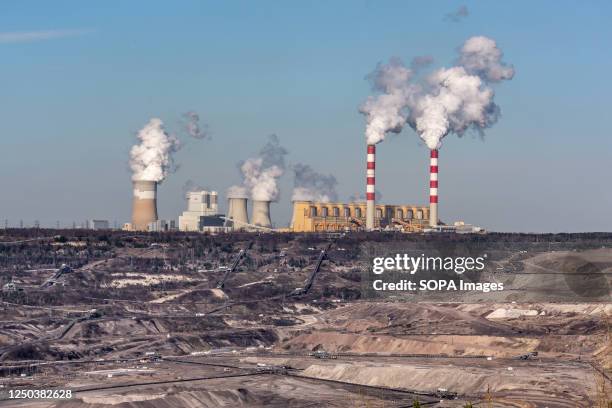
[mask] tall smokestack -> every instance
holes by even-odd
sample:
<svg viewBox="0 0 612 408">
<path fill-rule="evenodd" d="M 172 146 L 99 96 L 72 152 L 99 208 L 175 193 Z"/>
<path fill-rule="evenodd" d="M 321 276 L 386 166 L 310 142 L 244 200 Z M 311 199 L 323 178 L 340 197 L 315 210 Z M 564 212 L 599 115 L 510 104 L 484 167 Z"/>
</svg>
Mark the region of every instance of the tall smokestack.
<svg viewBox="0 0 612 408">
<path fill-rule="evenodd" d="M 376 148 L 374 144 L 367 144 L 367 173 L 366 196 L 366 230 L 372 231 L 375 226 L 375 156 Z"/>
<path fill-rule="evenodd" d="M 133 230 L 146 231 L 149 224 L 158 220 L 157 209 L 157 182 L 153 181 L 139 180 L 135 180 L 133 183 L 133 202 L 132 225 Z"/>
<path fill-rule="evenodd" d="M 252 211 L 252 224 L 263 227 L 271 228 L 272 225 L 270 217 L 270 201 L 253 200 Z"/>
<path fill-rule="evenodd" d="M 247 197 L 228 197 L 228 213 L 227 217 L 232 219 L 232 226 L 233 230 L 240 230 L 244 229 L 249 222 L 248 218 L 247 207 Z"/>
<path fill-rule="evenodd" d="M 438 149 L 432 149 L 430 152 L 430 211 L 429 224 L 432 228 L 438 225 Z"/>
</svg>

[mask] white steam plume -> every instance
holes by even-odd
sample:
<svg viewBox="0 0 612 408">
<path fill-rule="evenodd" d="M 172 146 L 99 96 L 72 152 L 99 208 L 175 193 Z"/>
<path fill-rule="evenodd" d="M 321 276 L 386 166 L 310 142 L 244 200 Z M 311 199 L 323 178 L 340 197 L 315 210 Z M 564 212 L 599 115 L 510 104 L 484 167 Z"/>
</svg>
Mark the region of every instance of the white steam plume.
<svg viewBox="0 0 612 408">
<path fill-rule="evenodd" d="M 250 158 L 240 164 L 239 167 L 243 177 L 243 181 L 242 186 L 232 186 L 228 191 L 228 196 L 244 196 L 239 194 L 247 193 L 253 200 L 270 201 L 277 201 L 279 196 L 278 178 L 284 174 L 285 167 L 284 156 L 289 152 L 280 145 L 277 135 L 270 135 L 269 140 L 259 153 L 258 157 Z"/>
<path fill-rule="evenodd" d="M 228 198 L 248 198 L 249 195 L 246 187 L 239 185 L 233 185 L 235 186 L 231 186 L 227 189 L 226 194 Z"/>
<path fill-rule="evenodd" d="M 506 65 L 501 61 L 503 54 L 494 40 L 483 36 L 475 36 L 467 40 L 462 47 L 460 51 L 461 52 L 459 64 L 465 68 L 468 73 L 477 75 L 489 82 L 496 82 L 513 79 L 514 74 L 514 69 L 512 65 Z"/>
<path fill-rule="evenodd" d="M 333 175 L 325 175 L 317 172 L 309 166 L 304 164 L 299 163 L 292 166 L 294 174 L 294 188 L 292 197 L 292 201 L 308 201 L 329 202 L 337 201 L 337 194 L 336 190 L 337 180 Z"/>
<path fill-rule="evenodd" d="M 412 71 L 404 65 L 400 58 L 391 58 L 388 64 L 378 64 L 377 68 L 366 77 L 372 82 L 372 89 L 381 93 L 375 96 L 369 96 L 359 109 L 366 117 L 366 138 L 367 144 L 375 144 L 383 141 L 387 132 L 400 133 L 407 119 L 405 110 L 410 91 L 410 80 L 412 76 Z"/>
<path fill-rule="evenodd" d="M 132 147 L 130 151 L 130 167 L 133 173 L 132 180 L 143 180 L 161 182 L 165 179 L 169 172 L 173 171 L 174 167 L 172 154 L 180 148 L 180 142 L 175 136 L 170 135 L 166 132 L 162 121 L 158 118 L 152 118 L 137 134 L 140 143 Z"/>
<path fill-rule="evenodd" d="M 360 110 L 367 117 L 366 136 L 368 144 L 381 142 L 388 132 L 400 132 L 406 120 L 431 150 L 439 148 L 444 137 L 451 132 L 461 136 L 470 128 L 482 134 L 485 128 L 492 126 L 500 116 L 500 109 L 494 102 L 494 92 L 491 85 L 500 81 L 513 79 L 515 68 L 502 62 L 503 54 L 493 39 L 481 36 L 468 38 L 461 48 L 457 66 L 439 69 L 428 75 L 419 83 L 411 83 L 415 72 L 432 62 L 431 57 L 417 57 L 412 63 L 413 70 L 406 68 L 398 58 L 391 59 L 390 64 L 380 65 L 369 77 L 372 81 L 375 89 L 384 93 L 369 97 Z"/>
<path fill-rule="evenodd" d="M 486 37 L 479 36 L 468 39 L 460 50 L 459 66 L 439 69 L 430 74 L 426 80 L 425 92 L 418 93 L 409 99 L 409 123 L 430 149 L 436 149 L 440 147 L 443 138 L 451 132 L 461 136 L 470 128 L 482 134 L 485 128 L 492 126 L 500 116 L 500 109 L 494 102 L 494 92 L 489 83 L 513 78 L 514 69 L 501 62 L 502 53 L 494 41 Z"/>
<path fill-rule="evenodd" d="M 427 78 L 432 91 L 416 98 L 411 108 L 410 123 L 430 149 L 436 149 L 440 147 L 442 138 L 451 132 L 461 135 L 470 127 L 480 130 L 490 126 L 498 119 L 499 109 L 493 102 L 494 91 L 485 85 L 480 77 L 468 74 L 463 67 L 454 67 L 447 69 L 438 69 Z"/>
</svg>

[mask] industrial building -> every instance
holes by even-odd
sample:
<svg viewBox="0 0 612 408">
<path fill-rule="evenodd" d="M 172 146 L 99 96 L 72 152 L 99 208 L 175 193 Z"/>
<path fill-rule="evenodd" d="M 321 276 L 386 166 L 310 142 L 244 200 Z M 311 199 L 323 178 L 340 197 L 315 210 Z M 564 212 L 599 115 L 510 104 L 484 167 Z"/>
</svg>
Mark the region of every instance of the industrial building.
<svg viewBox="0 0 612 408">
<path fill-rule="evenodd" d="M 364 230 L 366 221 L 366 203 L 331 203 L 307 201 L 294 201 L 292 221 L 290 229 L 294 232 L 350 231 Z M 405 205 L 394 205 L 376 204 L 373 229 L 395 229 L 410 232 L 419 232 L 428 226 L 429 212 L 429 207 L 425 206 Z"/>
<path fill-rule="evenodd" d="M 165 220 L 159 219 L 155 221 L 148 224 L 147 225 L 147 229 L 145 229 L 149 232 L 166 232 L 176 230 L 175 220 Z"/>
<path fill-rule="evenodd" d="M 187 205 L 187 210 L 182 213 L 179 217 L 179 230 L 184 231 L 211 232 L 222 232 L 227 230 L 224 226 L 224 218 L 219 214 L 218 207 L 218 192 L 202 190 L 200 191 L 194 191 L 186 193 Z"/>
<path fill-rule="evenodd" d="M 91 220 L 87 220 L 87 229 L 96 230 L 106 230 L 110 229 L 110 225 L 108 220 L 90 219 Z"/>
</svg>

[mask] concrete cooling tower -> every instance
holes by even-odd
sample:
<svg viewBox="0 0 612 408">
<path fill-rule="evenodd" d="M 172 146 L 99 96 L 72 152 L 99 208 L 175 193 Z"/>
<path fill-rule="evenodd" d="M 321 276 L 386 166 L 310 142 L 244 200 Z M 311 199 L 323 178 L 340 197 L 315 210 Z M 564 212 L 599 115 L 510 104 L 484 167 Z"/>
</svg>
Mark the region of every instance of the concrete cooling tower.
<svg viewBox="0 0 612 408">
<path fill-rule="evenodd" d="M 262 201 L 254 200 L 252 208 L 252 224 L 263 227 L 271 228 L 272 226 L 270 215 L 270 201 Z"/>
<path fill-rule="evenodd" d="M 249 223 L 247 209 L 247 198 L 243 197 L 228 197 L 228 212 L 227 217 L 232 219 L 230 226 L 235 230 L 240 230 L 245 229 L 246 225 Z"/>
<path fill-rule="evenodd" d="M 146 231 L 149 224 L 158 220 L 156 196 L 157 196 L 157 183 L 154 181 L 149 181 L 139 180 L 133 182 L 133 196 L 132 229 L 140 231 Z"/>
</svg>

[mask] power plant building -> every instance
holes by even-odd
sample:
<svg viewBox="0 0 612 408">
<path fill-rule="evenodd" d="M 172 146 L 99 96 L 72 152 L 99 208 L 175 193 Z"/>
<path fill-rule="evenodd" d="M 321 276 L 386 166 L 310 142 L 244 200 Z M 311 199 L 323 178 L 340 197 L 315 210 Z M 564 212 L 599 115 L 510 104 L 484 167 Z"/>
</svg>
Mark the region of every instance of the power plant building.
<svg viewBox="0 0 612 408">
<path fill-rule="evenodd" d="M 218 216 L 218 194 L 214 191 L 208 192 L 210 191 L 201 190 L 203 191 L 195 191 L 186 193 L 187 203 L 187 210 L 182 213 L 179 217 L 179 230 L 184 231 L 202 231 L 202 227 L 211 226 L 216 226 L 216 222 L 211 221 L 211 216 Z M 203 222 L 201 219 L 202 217 L 207 217 Z"/>
<path fill-rule="evenodd" d="M 367 206 L 365 202 L 355 203 L 330 203 L 307 201 L 293 201 L 293 213 L 291 229 L 294 232 L 325 232 L 333 231 L 337 232 L 362 230 L 366 228 L 366 212 Z M 395 205 L 375 204 L 373 229 L 396 229 L 408 232 L 421 232 L 428 226 L 429 212 L 429 207 L 425 206 L 405 205 Z"/>
<path fill-rule="evenodd" d="M 88 220 L 87 221 L 87 228 L 93 230 L 106 230 L 110 229 L 110 225 L 108 220 L 92 219 Z"/>
</svg>

